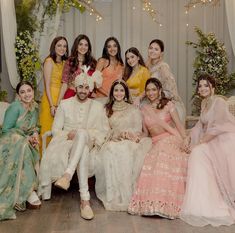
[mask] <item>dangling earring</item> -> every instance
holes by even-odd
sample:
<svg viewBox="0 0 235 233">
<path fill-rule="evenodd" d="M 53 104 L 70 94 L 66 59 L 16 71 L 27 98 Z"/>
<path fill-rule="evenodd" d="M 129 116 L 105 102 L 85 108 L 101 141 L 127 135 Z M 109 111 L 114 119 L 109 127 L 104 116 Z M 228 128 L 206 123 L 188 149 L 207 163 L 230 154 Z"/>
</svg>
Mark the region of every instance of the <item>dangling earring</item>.
<svg viewBox="0 0 235 233">
<path fill-rule="evenodd" d="M 162 91 L 160 91 L 159 94 L 158 99 L 161 100 L 162 96 Z"/>
<path fill-rule="evenodd" d="M 125 97 L 124 99 L 125 103 L 127 101 L 127 97 Z"/>
</svg>

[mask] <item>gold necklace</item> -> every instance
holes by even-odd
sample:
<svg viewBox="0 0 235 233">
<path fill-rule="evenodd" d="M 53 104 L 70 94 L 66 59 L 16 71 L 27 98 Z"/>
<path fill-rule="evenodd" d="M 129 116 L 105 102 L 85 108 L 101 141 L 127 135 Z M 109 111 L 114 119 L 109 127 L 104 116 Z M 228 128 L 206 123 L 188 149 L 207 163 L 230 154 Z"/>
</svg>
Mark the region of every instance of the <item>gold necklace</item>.
<svg viewBox="0 0 235 233">
<path fill-rule="evenodd" d="M 112 107 L 112 110 L 115 111 L 123 111 L 127 109 L 129 104 L 124 101 L 118 102 L 120 101 L 115 101 Z"/>
</svg>

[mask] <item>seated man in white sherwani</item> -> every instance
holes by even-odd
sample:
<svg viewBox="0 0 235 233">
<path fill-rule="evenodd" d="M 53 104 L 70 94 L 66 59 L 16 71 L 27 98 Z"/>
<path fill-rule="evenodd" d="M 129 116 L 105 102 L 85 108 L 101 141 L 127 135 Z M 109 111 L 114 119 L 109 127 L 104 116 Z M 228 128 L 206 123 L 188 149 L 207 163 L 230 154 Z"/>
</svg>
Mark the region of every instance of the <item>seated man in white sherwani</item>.
<svg viewBox="0 0 235 233">
<path fill-rule="evenodd" d="M 39 194 L 45 200 L 51 198 L 51 184 L 55 181 L 55 185 L 66 190 L 69 189 L 70 181 L 76 169 L 77 171 L 80 189 L 81 205 L 81 216 L 85 219 L 92 219 L 94 215 L 89 203 L 90 197 L 88 186 L 88 177 L 93 176 L 94 174 L 94 169 L 95 151 L 102 145 L 109 130 L 109 124 L 103 105 L 96 101 L 88 98 L 89 93 L 94 87 L 94 80 L 85 73 L 76 76 L 75 83 L 77 93 L 76 96 L 62 101 L 57 110 L 52 128 L 53 137 L 44 154 L 41 162 L 39 176 Z"/>
</svg>

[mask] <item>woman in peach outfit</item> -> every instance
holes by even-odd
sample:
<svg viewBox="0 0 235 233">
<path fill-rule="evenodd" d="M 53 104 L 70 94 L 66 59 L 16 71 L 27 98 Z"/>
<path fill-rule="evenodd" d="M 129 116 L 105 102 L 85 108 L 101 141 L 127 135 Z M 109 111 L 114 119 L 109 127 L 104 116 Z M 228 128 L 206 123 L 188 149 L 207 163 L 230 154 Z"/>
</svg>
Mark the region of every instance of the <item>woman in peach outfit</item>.
<svg viewBox="0 0 235 233">
<path fill-rule="evenodd" d="M 115 37 L 109 37 L 105 42 L 103 50 L 102 56 L 98 61 L 96 68 L 96 70 L 98 70 L 102 72 L 103 80 L 102 86 L 100 88 L 96 89 L 96 97 L 107 97 L 109 94 L 110 89 L 112 84 L 115 80 L 120 79 L 122 78 L 124 69 L 124 66 L 121 55 L 121 50 L 120 45 L 118 41 Z"/>
<path fill-rule="evenodd" d="M 180 121 L 174 104 L 166 98 L 164 96 L 163 90 L 160 81 L 155 78 L 150 78 L 146 83 L 145 89 L 146 95 L 150 103 L 143 106 L 142 108 L 142 112 L 144 119 L 144 131 L 151 136 L 153 144 L 152 149 L 147 153 L 141 173 L 137 182 L 136 188 L 133 194 L 128 210 L 129 214 L 152 215 L 158 215 L 169 219 L 173 219 L 179 217 L 185 191 L 185 183 L 186 179 L 188 155 L 182 149 L 187 140 L 186 134 L 183 126 Z"/>
</svg>

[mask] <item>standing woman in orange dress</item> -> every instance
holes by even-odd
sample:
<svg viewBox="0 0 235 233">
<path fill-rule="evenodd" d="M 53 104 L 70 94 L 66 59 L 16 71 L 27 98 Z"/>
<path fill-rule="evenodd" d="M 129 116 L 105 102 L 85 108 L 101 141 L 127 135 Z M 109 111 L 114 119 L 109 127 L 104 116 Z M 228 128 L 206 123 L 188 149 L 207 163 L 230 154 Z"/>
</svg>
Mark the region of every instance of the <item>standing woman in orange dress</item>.
<svg viewBox="0 0 235 233">
<path fill-rule="evenodd" d="M 123 61 L 121 55 L 121 50 L 120 45 L 118 41 L 115 37 L 109 37 L 105 42 L 103 50 L 102 56 L 98 61 L 96 68 L 96 70 L 98 70 L 102 72 L 103 79 L 102 86 L 98 89 L 96 91 L 96 97 L 107 97 L 109 94 L 110 89 L 113 82 L 118 79 L 121 79 L 123 75 L 124 67 Z"/>
<path fill-rule="evenodd" d="M 140 96 L 144 95 L 145 85 L 146 81 L 150 78 L 150 73 L 146 67 L 143 59 L 140 53 L 137 48 L 133 47 L 130 47 L 125 53 L 125 62 L 124 79 L 126 82 L 130 90 L 131 94 L 134 98 Z"/>
<path fill-rule="evenodd" d="M 71 50 L 71 54 L 67 61 L 65 63 L 62 76 L 62 84 L 59 97 L 57 103 L 59 104 L 61 100 L 62 99 L 66 99 L 75 96 L 76 92 L 74 85 L 74 78 L 82 72 L 82 66 L 87 65 L 85 66 L 90 67 L 90 68 L 87 74 L 91 76 L 94 73 L 96 65 L 96 61 L 92 55 L 92 47 L 89 39 L 86 35 L 82 34 L 81 34 L 79 35 L 78 35 L 74 42 Z"/>
<path fill-rule="evenodd" d="M 51 130 L 51 128 L 57 106 L 58 97 L 60 92 L 62 75 L 64 64 L 68 56 L 68 43 L 66 38 L 62 36 L 57 36 L 52 42 L 50 48 L 50 53 L 44 62 L 43 68 L 44 86 L 44 92 L 41 100 L 40 111 L 39 121 L 41 126 L 41 136 L 47 131 Z"/>
</svg>

